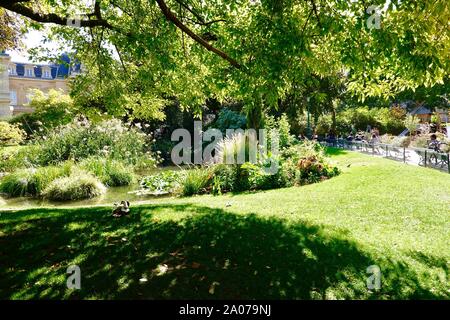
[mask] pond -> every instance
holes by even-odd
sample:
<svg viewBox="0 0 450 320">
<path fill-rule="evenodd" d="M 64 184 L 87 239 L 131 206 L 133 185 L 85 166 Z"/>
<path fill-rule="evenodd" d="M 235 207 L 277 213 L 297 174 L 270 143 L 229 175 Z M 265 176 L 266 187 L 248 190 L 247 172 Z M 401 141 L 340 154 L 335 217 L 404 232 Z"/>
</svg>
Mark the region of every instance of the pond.
<svg viewBox="0 0 450 320">
<path fill-rule="evenodd" d="M 152 195 L 140 195 L 133 192 L 139 189 L 139 184 L 129 186 L 108 188 L 107 192 L 102 196 L 90 199 L 71 201 L 58 202 L 46 200 L 39 198 L 26 197 L 8 198 L 0 197 L 0 210 L 5 209 L 19 209 L 43 207 L 63 207 L 74 206 L 72 207 L 83 206 L 108 205 L 113 206 L 113 204 L 121 201 L 126 200 L 132 203 L 165 197 L 170 197 L 170 195 L 162 195 L 158 196 Z"/>
<path fill-rule="evenodd" d="M 23 197 L 9 198 L 0 196 L 0 210 L 5 209 L 21 209 L 43 207 L 70 207 L 104 205 L 111 205 L 113 208 L 113 204 L 125 200 L 133 203 L 155 199 L 165 197 L 171 197 L 171 195 L 159 195 L 157 196 L 149 194 L 139 194 L 135 192 L 140 189 L 139 183 L 134 184 L 129 186 L 108 188 L 106 193 L 102 196 L 90 199 L 71 201 L 51 201 L 40 198 L 28 197 Z M 137 175 L 142 176 L 154 174 L 160 171 L 171 170 L 180 170 L 179 167 L 168 166 L 166 167 L 162 167 L 144 172 L 140 171 Z"/>
</svg>

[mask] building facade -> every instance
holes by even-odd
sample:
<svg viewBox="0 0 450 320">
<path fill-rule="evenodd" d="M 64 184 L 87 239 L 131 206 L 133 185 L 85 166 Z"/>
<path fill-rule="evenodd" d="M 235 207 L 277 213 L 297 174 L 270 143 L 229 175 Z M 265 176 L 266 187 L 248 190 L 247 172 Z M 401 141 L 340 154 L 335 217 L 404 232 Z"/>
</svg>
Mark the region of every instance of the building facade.
<svg viewBox="0 0 450 320">
<path fill-rule="evenodd" d="M 11 61 L 11 57 L 4 52 L 0 52 L 0 118 L 9 118 L 15 115 L 26 112 L 32 112 L 33 110 L 27 106 L 31 98 L 30 93 L 30 89 L 38 89 L 46 93 L 51 89 L 59 89 L 67 93 L 68 91 L 68 78 L 80 72 L 79 67 L 70 67 L 70 59 L 65 54 L 60 59 L 65 63 L 59 64 L 46 64 L 18 63 Z"/>
</svg>

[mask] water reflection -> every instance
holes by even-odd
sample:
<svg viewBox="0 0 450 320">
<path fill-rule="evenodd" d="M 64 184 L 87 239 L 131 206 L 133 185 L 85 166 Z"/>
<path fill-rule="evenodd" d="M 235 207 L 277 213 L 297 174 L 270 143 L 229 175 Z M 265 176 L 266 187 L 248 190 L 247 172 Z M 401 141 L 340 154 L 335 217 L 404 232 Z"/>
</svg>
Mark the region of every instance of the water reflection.
<svg viewBox="0 0 450 320">
<path fill-rule="evenodd" d="M 39 198 L 24 197 L 14 198 L 0 198 L 0 209 L 12 209 L 44 207 L 76 206 L 88 206 L 109 204 L 111 206 L 115 203 L 123 200 L 127 200 L 131 203 L 165 197 L 172 197 L 169 195 L 162 195 L 158 196 L 152 195 L 139 195 L 133 192 L 140 188 L 136 183 L 135 185 L 122 187 L 116 187 L 108 188 L 107 192 L 102 196 L 91 199 L 72 201 L 61 201 L 59 202 L 46 200 Z"/>
</svg>

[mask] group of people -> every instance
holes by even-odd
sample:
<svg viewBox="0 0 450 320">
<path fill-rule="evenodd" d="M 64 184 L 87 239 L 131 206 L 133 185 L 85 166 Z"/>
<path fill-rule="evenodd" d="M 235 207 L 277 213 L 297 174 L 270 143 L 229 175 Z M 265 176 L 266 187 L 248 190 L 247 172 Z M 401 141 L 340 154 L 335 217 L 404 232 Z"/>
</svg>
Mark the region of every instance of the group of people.
<svg viewBox="0 0 450 320">
<path fill-rule="evenodd" d="M 376 144 L 381 142 L 380 133 L 378 129 L 374 128 L 370 130 L 370 139 L 367 139 L 367 132 L 358 132 L 352 128 L 352 130 L 349 134 L 345 139 L 350 142 L 353 141 L 358 141 L 372 144 Z M 440 152 L 442 143 L 437 138 L 437 134 L 433 134 L 430 136 L 430 140 L 427 145 L 428 149 L 432 149 L 434 151 Z M 329 144 L 334 144 L 338 139 L 334 132 L 330 131 L 325 137 L 325 141 Z M 317 141 L 318 137 L 315 133 L 312 138 L 312 139 Z M 298 136 L 301 141 L 307 137 L 302 136 Z"/>
<path fill-rule="evenodd" d="M 381 141 L 380 138 L 380 133 L 378 129 L 374 128 L 370 130 L 370 137 L 371 137 L 368 142 L 365 135 L 367 134 L 360 132 L 356 132 L 356 130 L 352 130 L 352 131 L 346 138 L 347 141 L 358 141 L 372 143 L 378 143 Z"/>
</svg>

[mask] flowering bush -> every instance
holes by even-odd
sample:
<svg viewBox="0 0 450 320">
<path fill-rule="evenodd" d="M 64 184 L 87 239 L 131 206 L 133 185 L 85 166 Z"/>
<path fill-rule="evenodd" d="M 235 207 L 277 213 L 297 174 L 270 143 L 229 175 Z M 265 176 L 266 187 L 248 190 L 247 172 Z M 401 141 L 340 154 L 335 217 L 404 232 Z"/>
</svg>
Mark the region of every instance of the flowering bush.
<svg viewBox="0 0 450 320">
<path fill-rule="evenodd" d="M 328 179 L 339 174 L 338 168 L 331 166 L 326 159 L 323 147 L 316 143 L 315 142 L 306 140 L 300 144 L 287 149 L 282 154 L 283 163 L 282 167 L 289 183 L 304 185 L 305 184 L 313 183 Z"/>
<path fill-rule="evenodd" d="M 125 126 L 120 120 L 112 119 L 114 120 L 105 121 L 95 125 L 86 120 L 80 121 L 75 121 L 67 125 L 61 126 L 50 132 L 48 136 L 44 136 L 36 142 L 40 149 L 39 156 L 39 161 L 42 165 L 53 164 L 61 162 L 70 159 L 77 161 L 93 156 L 103 157 L 123 161 L 126 163 L 134 165 L 142 162 L 142 159 L 150 160 L 146 165 L 152 165 L 156 163 L 156 159 L 149 153 L 149 140 L 146 134 L 135 127 L 131 127 Z"/>
<path fill-rule="evenodd" d="M 320 158 L 316 156 L 312 156 L 300 159 L 297 166 L 299 173 L 296 177 L 298 184 L 306 184 L 315 183 L 329 178 L 338 175 L 339 171 L 336 167 L 332 167 L 320 160 Z"/>
</svg>

